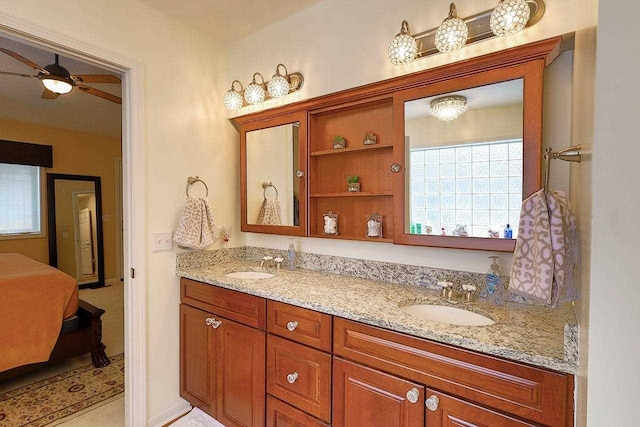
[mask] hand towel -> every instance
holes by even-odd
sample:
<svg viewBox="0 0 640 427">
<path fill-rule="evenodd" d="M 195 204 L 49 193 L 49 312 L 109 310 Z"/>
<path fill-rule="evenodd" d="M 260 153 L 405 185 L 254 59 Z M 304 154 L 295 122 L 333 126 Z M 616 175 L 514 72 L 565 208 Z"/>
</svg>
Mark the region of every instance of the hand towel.
<svg viewBox="0 0 640 427">
<path fill-rule="evenodd" d="M 281 225 L 281 207 L 278 199 L 269 199 L 265 198 L 263 201 L 257 220 L 257 224 L 264 225 Z"/>
<path fill-rule="evenodd" d="M 188 196 L 184 210 L 177 230 L 174 237 L 174 242 L 180 247 L 200 250 L 204 249 L 217 241 L 217 231 L 209 204 L 207 198 L 193 198 Z"/>
<path fill-rule="evenodd" d="M 546 194 L 542 189 L 523 200 L 521 212 L 518 237 L 514 254 L 509 287 L 512 292 L 553 307 L 560 303 L 571 301 L 578 298 L 574 280 L 574 271 L 577 260 L 577 235 L 575 217 L 564 192 L 549 190 Z"/>
</svg>

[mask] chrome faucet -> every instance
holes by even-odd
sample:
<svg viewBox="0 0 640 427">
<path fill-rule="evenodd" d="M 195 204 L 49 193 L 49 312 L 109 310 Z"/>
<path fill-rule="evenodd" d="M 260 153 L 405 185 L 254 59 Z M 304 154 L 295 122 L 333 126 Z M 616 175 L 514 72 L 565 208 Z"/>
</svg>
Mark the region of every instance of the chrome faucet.
<svg viewBox="0 0 640 427">
<path fill-rule="evenodd" d="M 260 266 L 262 268 L 269 268 L 272 261 L 273 261 L 273 257 L 271 256 L 263 256 Z"/>
</svg>

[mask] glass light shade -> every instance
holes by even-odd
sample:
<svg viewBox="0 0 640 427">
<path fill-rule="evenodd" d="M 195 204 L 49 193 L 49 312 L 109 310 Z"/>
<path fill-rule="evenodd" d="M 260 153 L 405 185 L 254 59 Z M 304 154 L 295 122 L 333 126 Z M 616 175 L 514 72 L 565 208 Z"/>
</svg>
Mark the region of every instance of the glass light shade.
<svg viewBox="0 0 640 427">
<path fill-rule="evenodd" d="M 288 94 L 290 89 L 289 81 L 283 76 L 277 73 L 272 78 L 267 84 L 267 89 L 269 94 L 272 98 L 276 98 L 284 96 Z"/>
<path fill-rule="evenodd" d="M 458 95 L 451 95 L 432 100 L 430 104 L 430 114 L 443 121 L 448 122 L 457 119 L 462 114 L 467 111 L 467 101 L 466 97 Z"/>
<path fill-rule="evenodd" d="M 508 36 L 516 33 L 522 30 L 526 25 L 530 16 L 530 10 L 529 6 L 525 0 L 501 0 L 492 13 L 490 20 L 490 26 L 494 34 L 498 36 Z"/>
<path fill-rule="evenodd" d="M 390 44 L 388 50 L 388 56 L 390 61 L 394 64 L 398 65 L 411 63 L 414 60 L 417 53 L 417 44 L 414 38 L 410 35 L 407 21 L 402 22 L 401 32 L 396 35 Z"/>
<path fill-rule="evenodd" d="M 48 78 L 45 78 L 41 80 L 46 89 L 57 94 L 67 94 L 72 90 L 73 86 L 69 83 L 63 80 L 60 80 Z"/>
<path fill-rule="evenodd" d="M 464 21 L 456 16 L 453 12 L 437 29 L 435 37 L 435 45 L 439 52 L 451 52 L 461 49 L 466 44 L 468 37 L 468 28 Z"/>
<path fill-rule="evenodd" d="M 232 88 L 225 94 L 223 98 L 223 102 L 226 108 L 230 110 L 237 110 L 241 108 L 243 104 L 243 97 L 239 92 Z"/>
</svg>

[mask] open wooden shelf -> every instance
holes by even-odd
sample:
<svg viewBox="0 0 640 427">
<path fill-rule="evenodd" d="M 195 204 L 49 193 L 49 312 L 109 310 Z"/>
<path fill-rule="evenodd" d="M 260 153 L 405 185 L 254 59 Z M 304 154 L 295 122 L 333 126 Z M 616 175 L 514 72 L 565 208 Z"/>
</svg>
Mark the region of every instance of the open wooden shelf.
<svg viewBox="0 0 640 427">
<path fill-rule="evenodd" d="M 310 156 L 314 157 L 319 156 L 334 155 L 367 150 L 385 149 L 389 149 L 394 147 L 392 145 L 384 144 L 377 144 L 373 145 L 365 145 L 353 147 L 348 147 L 341 149 L 322 150 L 318 151 L 311 152 Z"/>
<path fill-rule="evenodd" d="M 393 196 L 393 191 L 384 191 L 380 192 L 343 192 L 321 193 L 310 194 L 310 198 L 318 198 L 341 197 L 378 197 L 382 196 L 384 197 Z"/>
<path fill-rule="evenodd" d="M 361 236 L 345 235 L 338 235 L 336 236 L 332 235 L 314 234 L 310 234 L 310 237 L 321 238 L 335 239 L 342 240 L 352 240 L 372 242 L 385 243 L 392 243 L 394 239 L 390 238 L 370 238 Z"/>
</svg>

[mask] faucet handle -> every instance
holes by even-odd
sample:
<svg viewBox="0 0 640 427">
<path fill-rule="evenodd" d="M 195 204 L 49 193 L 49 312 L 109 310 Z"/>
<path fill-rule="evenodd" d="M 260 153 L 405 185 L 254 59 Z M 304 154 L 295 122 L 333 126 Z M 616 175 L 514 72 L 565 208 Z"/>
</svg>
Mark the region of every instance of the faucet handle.
<svg viewBox="0 0 640 427">
<path fill-rule="evenodd" d="M 273 259 L 275 261 L 277 265 L 277 269 L 280 269 L 281 267 L 281 263 L 285 260 L 281 257 L 277 257 Z"/>
</svg>

